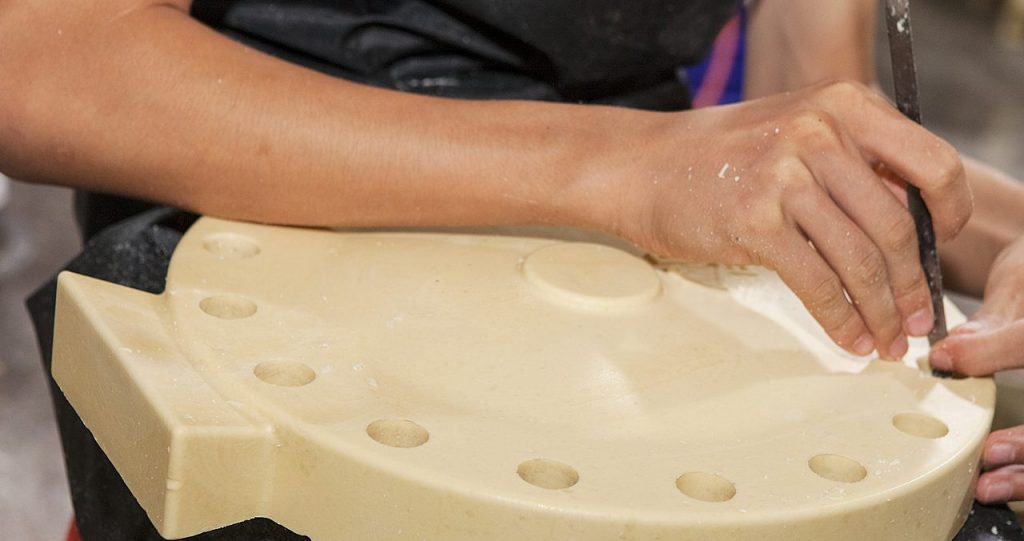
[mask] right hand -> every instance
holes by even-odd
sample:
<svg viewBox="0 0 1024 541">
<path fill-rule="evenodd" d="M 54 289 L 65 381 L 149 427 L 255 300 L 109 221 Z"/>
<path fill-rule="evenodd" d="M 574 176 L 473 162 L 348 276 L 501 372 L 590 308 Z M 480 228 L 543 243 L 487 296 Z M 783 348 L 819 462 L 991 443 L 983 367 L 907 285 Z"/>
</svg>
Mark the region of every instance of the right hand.
<svg viewBox="0 0 1024 541">
<path fill-rule="evenodd" d="M 630 148 L 629 192 L 641 198 L 632 211 L 643 218 L 624 221 L 623 235 L 659 256 L 690 261 L 762 265 L 777 271 L 835 342 L 855 354 L 866 355 L 877 349 L 881 357 L 898 358 L 907 352 L 907 337 L 928 334 L 933 318 L 929 292 L 919 260 L 915 227 L 905 205 L 905 190 L 896 183 L 888 182 L 877 171 L 888 171 L 919 188 L 932 215 L 938 240 L 951 238 L 964 226 L 972 210 L 972 199 L 958 154 L 949 144 L 902 116 L 883 97 L 857 83 L 830 83 L 734 105 L 674 114 Z M 639 190 L 635 183 L 649 183 Z"/>
</svg>

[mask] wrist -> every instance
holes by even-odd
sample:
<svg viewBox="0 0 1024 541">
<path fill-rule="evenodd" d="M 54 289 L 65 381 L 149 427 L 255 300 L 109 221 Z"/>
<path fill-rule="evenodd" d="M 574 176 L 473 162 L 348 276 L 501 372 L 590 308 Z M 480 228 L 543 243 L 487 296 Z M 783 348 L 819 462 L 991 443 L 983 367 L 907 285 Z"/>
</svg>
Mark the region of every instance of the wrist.
<svg viewBox="0 0 1024 541">
<path fill-rule="evenodd" d="M 575 164 L 568 169 L 574 171 L 561 200 L 573 222 L 565 225 L 585 228 L 616 236 L 637 244 L 646 245 L 650 227 L 648 221 L 658 183 L 663 179 L 669 181 L 668 175 L 650 167 L 650 143 L 655 140 L 665 114 L 615 107 L 588 106 L 578 108 L 582 114 L 572 129 L 573 135 L 570 153 Z"/>
</svg>

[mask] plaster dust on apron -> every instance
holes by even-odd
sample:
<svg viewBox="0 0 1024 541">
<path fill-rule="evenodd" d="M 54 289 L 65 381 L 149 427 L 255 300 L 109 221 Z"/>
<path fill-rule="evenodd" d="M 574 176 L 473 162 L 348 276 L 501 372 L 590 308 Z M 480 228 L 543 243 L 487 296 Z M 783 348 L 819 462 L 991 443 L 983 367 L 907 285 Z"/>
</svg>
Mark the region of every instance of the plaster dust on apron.
<svg viewBox="0 0 1024 541">
<path fill-rule="evenodd" d="M 931 541 L 952 538 L 964 520 L 995 401 L 990 379 L 937 379 L 919 362 L 928 345 L 916 339 L 903 363 L 852 358 L 836 348 L 774 274 L 757 268 L 650 264 L 640 257 L 606 245 L 549 238 L 456 232 L 349 232 L 273 227 L 203 218 L 185 235 L 173 256 L 164 293 L 156 296 L 69 273 L 60 277 L 53 368 L 55 379 L 163 536 L 177 539 L 262 515 L 316 541 L 375 540 L 831 540 Z M 964 317 L 949 306 L 953 325 Z"/>
</svg>

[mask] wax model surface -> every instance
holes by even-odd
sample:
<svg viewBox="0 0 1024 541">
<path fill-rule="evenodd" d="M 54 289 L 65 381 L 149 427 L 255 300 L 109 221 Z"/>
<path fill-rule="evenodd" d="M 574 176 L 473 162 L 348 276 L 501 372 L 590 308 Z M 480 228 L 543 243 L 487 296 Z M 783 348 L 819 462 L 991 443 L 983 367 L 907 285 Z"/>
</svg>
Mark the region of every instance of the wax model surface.
<svg viewBox="0 0 1024 541">
<path fill-rule="evenodd" d="M 917 364 L 928 345 L 915 340 L 904 363 L 853 359 L 834 347 L 775 275 L 762 270 L 652 264 L 610 246 L 538 238 L 444 233 L 335 232 L 244 224 L 203 218 L 186 234 L 173 257 L 164 294 L 153 295 L 66 273 L 60 279 L 53 372 L 61 388 L 165 538 L 182 537 L 263 515 L 316 541 L 427 540 L 445 541 L 616 540 L 734 541 L 871 540 L 931 541 L 952 538 L 963 521 L 995 400 L 990 379 L 937 379 Z M 952 325 L 963 317 L 950 308 Z"/>
</svg>

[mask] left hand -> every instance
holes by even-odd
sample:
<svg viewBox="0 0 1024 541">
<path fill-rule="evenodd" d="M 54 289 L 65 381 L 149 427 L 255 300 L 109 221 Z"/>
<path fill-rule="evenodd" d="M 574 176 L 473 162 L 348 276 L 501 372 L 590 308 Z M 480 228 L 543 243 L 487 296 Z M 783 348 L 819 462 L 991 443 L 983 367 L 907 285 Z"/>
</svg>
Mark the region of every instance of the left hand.
<svg viewBox="0 0 1024 541">
<path fill-rule="evenodd" d="M 981 503 L 998 503 L 1024 500 L 1024 425 L 997 431 L 990 434 L 984 446 L 982 457 L 982 467 L 984 471 L 977 482 L 976 497 Z"/>
<path fill-rule="evenodd" d="M 986 376 L 1005 369 L 1024 368 L 1024 236 L 1005 248 L 993 264 L 987 282 L 982 306 L 970 321 L 951 330 L 950 336 L 933 347 L 929 359 L 932 368 L 970 376 Z"/>
<path fill-rule="evenodd" d="M 1004 249 L 993 265 L 985 290 L 985 299 L 981 308 L 972 320 L 952 330 L 949 337 L 934 346 L 929 359 L 933 368 L 974 376 L 989 375 L 1004 369 L 1024 368 L 1024 237 Z M 986 441 L 982 458 L 985 471 L 979 479 L 975 495 L 980 502 L 989 503 L 1024 500 L 1024 425 L 993 432 Z"/>
</svg>

